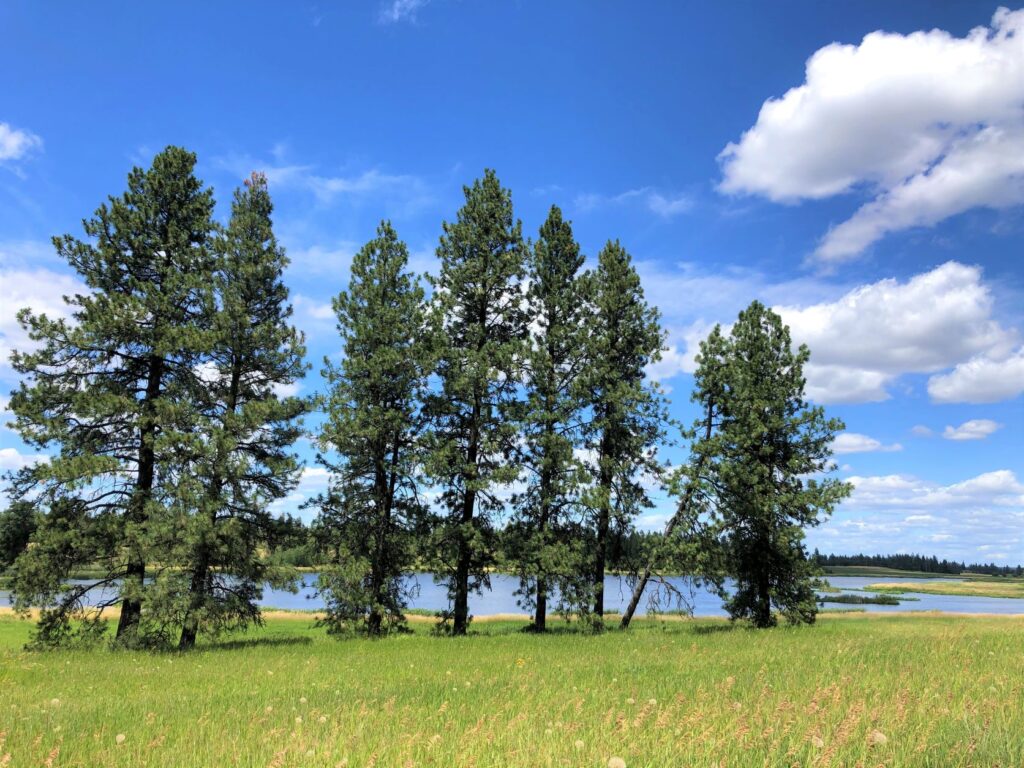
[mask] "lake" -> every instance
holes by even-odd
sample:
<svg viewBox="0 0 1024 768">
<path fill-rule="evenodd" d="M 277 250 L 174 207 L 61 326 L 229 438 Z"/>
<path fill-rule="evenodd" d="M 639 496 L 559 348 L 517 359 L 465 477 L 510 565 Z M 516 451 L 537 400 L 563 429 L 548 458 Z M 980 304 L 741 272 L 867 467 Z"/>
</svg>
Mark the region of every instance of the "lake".
<svg viewBox="0 0 1024 768">
<path fill-rule="evenodd" d="M 962 613 L 1024 614 L 1024 599 L 922 594 L 907 595 L 917 600 L 900 599 L 900 605 L 867 605 L 847 606 L 827 603 L 826 608 L 857 608 L 871 612 L 936 611 Z M 491 589 L 470 597 L 470 610 L 473 615 L 482 616 L 501 613 L 523 613 L 524 609 L 517 604 L 515 592 L 519 582 L 515 577 L 495 573 L 491 578 Z M 302 588 L 296 593 L 267 588 L 260 603 L 265 607 L 295 610 L 312 610 L 322 608 L 324 603 L 315 594 L 317 574 L 305 574 Z M 696 616 L 726 616 L 719 596 L 703 588 L 696 588 L 687 577 L 673 577 L 667 580 L 685 595 Z M 415 594 L 410 608 L 434 611 L 448 607 L 445 586 L 436 584 L 431 575 L 423 573 L 409 577 L 409 584 Z M 834 576 L 827 579 L 833 586 L 851 594 L 863 594 L 856 591 L 877 582 L 908 584 L 936 581 L 932 579 L 900 578 L 888 576 L 870 577 Z M 622 611 L 628 603 L 632 590 L 628 578 L 608 575 L 605 582 L 606 609 Z M 9 605 L 8 593 L 0 589 L 0 605 Z M 649 601 L 644 597 L 637 614 L 647 613 Z M 663 592 L 662 610 L 676 608 L 679 604 L 666 602 Z M 649 595 L 655 588 L 653 582 L 648 588 Z"/>
<path fill-rule="evenodd" d="M 968 613 L 1024 614 L 1024 599 L 922 594 L 914 594 L 915 601 L 902 600 L 900 605 L 864 605 L 848 606 L 826 603 L 826 608 L 862 608 L 868 611 L 894 612 L 911 610 Z M 491 589 L 470 597 L 470 613 L 480 616 L 502 613 L 523 613 L 524 609 L 517 604 L 515 592 L 519 581 L 510 575 L 494 574 L 491 578 Z M 301 610 L 322 607 L 322 602 L 314 597 L 316 574 L 307 574 L 304 587 L 296 594 L 273 590 L 265 592 L 262 602 L 264 606 Z M 703 588 L 695 588 L 687 577 L 672 577 L 667 580 L 688 598 L 696 616 L 726 616 L 719 596 Z M 416 574 L 409 581 L 419 592 L 410 604 L 411 609 L 440 610 L 447 607 L 447 594 L 444 586 L 435 584 L 431 574 Z M 621 611 L 627 606 L 633 589 L 626 577 L 608 576 L 605 581 L 606 609 Z M 873 583 L 907 583 L 934 582 L 934 579 L 897 578 L 891 576 L 877 577 L 834 577 L 828 579 L 829 583 L 845 592 L 859 589 Z M 637 614 L 646 613 L 649 601 L 645 598 L 638 609 Z M 647 591 L 651 592 L 656 585 L 650 584 Z M 663 604 L 662 609 L 677 607 Z M 864 594 L 854 591 L 850 594 Z"/>
</svg>

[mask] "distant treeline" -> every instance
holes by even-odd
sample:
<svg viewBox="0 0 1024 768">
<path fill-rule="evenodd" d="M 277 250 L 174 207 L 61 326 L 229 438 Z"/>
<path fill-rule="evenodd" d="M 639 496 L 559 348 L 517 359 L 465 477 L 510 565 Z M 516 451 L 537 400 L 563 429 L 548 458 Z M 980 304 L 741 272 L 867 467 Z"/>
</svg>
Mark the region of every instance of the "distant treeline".
<svg viewBox="0 0 1024 768">
<path fill-rule="evenodd" d="M 930 573 L 958 575 L 965 572 L 1002 576 L 1024 576 L 1024 565 L 1010 565 L 1002 566 L 992 563 L 987 564 L 958 562 L 925 555 L 911 554 L 869 555 L 861 554 L 849 555 L 821 554 L 816 549 L 812 557 L 821 567 L 836 566 L 869 566 Z"/>
</svg>

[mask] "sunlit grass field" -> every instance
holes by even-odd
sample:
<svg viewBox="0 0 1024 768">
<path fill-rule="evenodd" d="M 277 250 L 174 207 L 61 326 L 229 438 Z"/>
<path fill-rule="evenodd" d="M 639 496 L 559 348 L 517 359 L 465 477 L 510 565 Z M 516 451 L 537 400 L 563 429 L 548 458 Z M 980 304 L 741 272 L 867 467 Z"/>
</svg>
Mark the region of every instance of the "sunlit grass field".
<svg viewBox="0 0 1024 768">
<path fill-rule="evenodd" d="M 21 651 L 29 625 L 0 616 L 0 766 L 595 766 L 652 766 L 1024 766 L 1024 619 L 1018 617 L 824 616 L 816 626 L 756 631 L 716 621 L 644 621 L 628 632 L 589 636 L 563 632 L 540 637 L 520 632 L 521 622 L 478 622 L 473 637 L 457 639 L 430 637 L 427 623 L 417 623 L 415 635 L 381 641 L 336 641 L 311 628 L 309 616 L 274 616 L 264 629 L 183 655 L 94 650 L 39 654 Z"/>
</svg>

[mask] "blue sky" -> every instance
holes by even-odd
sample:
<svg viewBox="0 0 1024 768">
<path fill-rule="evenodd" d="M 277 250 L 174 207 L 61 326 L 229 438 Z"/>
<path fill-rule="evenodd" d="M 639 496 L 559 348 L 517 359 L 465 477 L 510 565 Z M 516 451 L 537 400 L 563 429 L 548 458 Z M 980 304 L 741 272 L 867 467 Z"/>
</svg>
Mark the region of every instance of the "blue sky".
<svg viewBox="0 0 1024 768">
<path fill-rule="evenodd" d="M 73 232 L 107 195 L 122 192 L 127 171 L 172 142 L 198 152 L 200 177 L 215 188 L 223 218 L 233 188 L 254 168 L 267 172 L 277 205 L 276 227 L 293 261 L 287 277 L 315 369 L 300 391 L 315 392 L 320 358 L 339 349 L 327 302 L 347 284 L 349 257 L 387 216 L 409 244 L 417 270 L 432 270 L 441 220 L 455 215 L 463 185 L 491 166 L 510 189 L 526 232 L 535 234 L 550 203 L 561 205 L 591 258 L 607 238 L 620 238 L 637 262 L 649 298 L 659 306 L 669 335 L 669 351 L 653 372 L 670 392 L 673 415 L 689 422 L 692 357 L 701 336 L 716 322 L 728 323 L 754 297 L 775 306 L 812 353 L 808 392 L 848 424 L 836 458 L 856 493 L 809 541 L 827 551 L 919 551 L 974 561 L 1024 562 L 1024 248 L 1024 13 L 989 3 L 736 3 L 490 2 L 466 0 L 368 0 L 344 3 L 148 4 L 6 2 L 0 14 L 0 354 L 26 343 L 12 316 L 22 305 L 59 314 L 61 294 L 76 290 L 74 276 L 53 257 L 49 236 Z M 0 465 L 8 470 L 34 458 L 13 433 L 0 427 Z M 312 468 L 283 508 L 291 509 L 325 480 Z M 658 528 L 669 506 L 662 501 L 640 524 Z M 8 392 L 15 380 L 7 362 L 0 363 L 0 390 Z"/>
</svg>

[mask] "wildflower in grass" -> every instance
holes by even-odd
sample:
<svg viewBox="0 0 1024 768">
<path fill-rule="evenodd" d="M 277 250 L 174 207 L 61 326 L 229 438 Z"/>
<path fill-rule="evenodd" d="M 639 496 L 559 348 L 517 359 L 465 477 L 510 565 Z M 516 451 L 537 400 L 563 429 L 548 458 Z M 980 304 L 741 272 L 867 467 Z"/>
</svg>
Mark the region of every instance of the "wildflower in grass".
<svg viewBox="0 0 1024 768">
<path fill-rule="evenodd" d="M 626 768 L 626 764 L 624 760 L 620 757 L 614 756 L 609 759 L 607 764 L 607 768 Z"/>
</svg>

